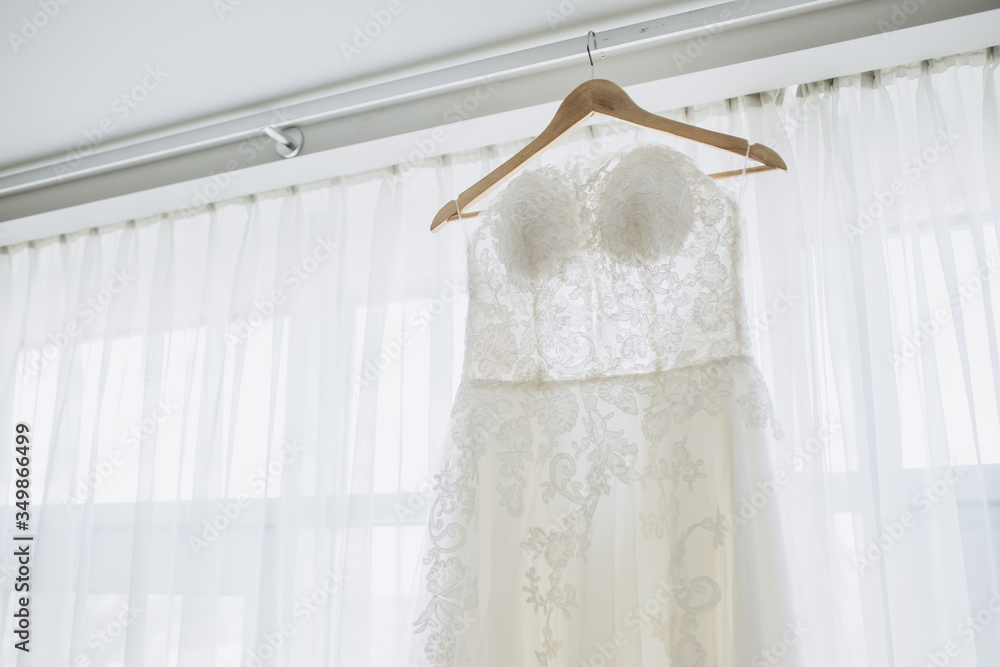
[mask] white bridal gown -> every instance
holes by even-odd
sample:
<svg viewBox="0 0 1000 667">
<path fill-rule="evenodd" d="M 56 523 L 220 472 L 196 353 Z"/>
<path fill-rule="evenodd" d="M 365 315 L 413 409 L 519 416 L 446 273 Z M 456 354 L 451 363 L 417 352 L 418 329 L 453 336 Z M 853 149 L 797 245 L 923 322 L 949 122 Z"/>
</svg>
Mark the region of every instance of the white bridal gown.
<svg viewBox="0 0 1000 667">
<path fill-rule="evenodd" d="M 778 524 L 780 492 L 767 475 L 780 432 L 764 381 L 752 358 L 741 278 L 741 230 L 735 201 L 686 156 L 665 146 L 641 145 L 615 155 L 588 174 L 545 167 L 521 173 L 495 199 L 469 240 L 470 297 L 464 367 L 434 488 L 407 658 L 409 666 L 584 667 L 748 666 L 778 664 L 770 650 L 783 640 L 788 655 L 795 618 L 787 607 Z M 744 500 L 756 494 L 752 513 Z"/>
</svg>

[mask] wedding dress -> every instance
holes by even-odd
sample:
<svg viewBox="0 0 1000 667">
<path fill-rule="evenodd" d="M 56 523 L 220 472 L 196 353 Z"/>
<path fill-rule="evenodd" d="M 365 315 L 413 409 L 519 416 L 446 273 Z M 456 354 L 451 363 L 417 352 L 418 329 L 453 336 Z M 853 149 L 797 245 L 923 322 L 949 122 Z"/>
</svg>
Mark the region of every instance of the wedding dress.
<svg viewBox="0 0 1000 667">
<path fill-rule="evenodd" d="M 494 198 L 469 240 L 469 305 L 464 366 L 431 503 L 407 664 L 426 666 L 767 666 L 776 640 L 788 644 L 795 619 L 789 606 L 780 536 L 780 490 L 768 475 L 780 431 L 765 383 L 753 360 L 741 278 L 741 232 L 736 202 L 686 156 L 665 146 L 642 145 L 614 155 L 589 174 L 546 167 L 523 172 Z"/>
</svg>

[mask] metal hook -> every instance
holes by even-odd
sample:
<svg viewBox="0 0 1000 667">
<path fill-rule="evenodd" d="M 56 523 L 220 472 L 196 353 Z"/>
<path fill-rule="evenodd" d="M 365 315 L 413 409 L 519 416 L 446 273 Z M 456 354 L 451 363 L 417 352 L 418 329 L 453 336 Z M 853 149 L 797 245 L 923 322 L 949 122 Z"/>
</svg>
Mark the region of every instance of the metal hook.
<svg viewBox="0 0 1000 667">
<path fill-rule="evenodd" d="M 595 77 L 595 67 L 594 62 L 592 56 L 590 44 L 591 36 L 593 36 L 594 47 L 596 50 L 597 46 L 596 33 L 593 31 L 589 31 L 587 37 L 587 52 L 591 67 L 592 71 L 592 81 Z"/>
<path fill-rule="evenodd" d="M 301 150 L 303 143 L 303 134 L 297 127 L 286 127 L 281 130 L 271 127 L 265 127 L 262 131 L 277 142 L 276 148 L 279 155 L 285 158 L 295 157 Z"/>
</svg>

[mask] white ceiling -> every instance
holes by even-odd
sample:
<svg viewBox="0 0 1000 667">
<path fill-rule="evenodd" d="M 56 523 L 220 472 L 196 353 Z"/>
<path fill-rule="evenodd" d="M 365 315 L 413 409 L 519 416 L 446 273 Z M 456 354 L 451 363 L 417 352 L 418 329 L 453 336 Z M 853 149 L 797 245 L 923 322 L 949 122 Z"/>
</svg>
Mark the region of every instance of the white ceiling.
<svg viewBox="0 0 1000 667">
<path fill-rule="evenodd" d="M 109 0 L 4 0 L 0 5 L 0 32 L 4 37 L 0 52 L 0 173 L 30 163 L 64 157 L 73 145 L 100 130 L 102 120 L 115 126 L 101 141 L 102 148 L 139 134 L 274 106 L 276 100 L 306 97 L 383 78 L 540 44 L 601 29 L 716 3 L 708 1 L 592 0 L 509 0 L 498 2 L 443 0 L 365 0 L 361 2 L 323 2 L 314 0 L 175 0 L 171 2 L 116 2 Z M 368 45 L 347 57 L 343 50 L 372 19 L 375 11 L 386 23 Z M 145 82 L 150 88 L 144 100 L 129 109 L 119 98 Z M 43 16 L 41 3 L 59 8 L 51 18 Z M 31 35 L 15 48 L 10 35 Z M 148 76 L 149 68 L 164 74 L 160 83 Z M 32 36 L 25 21 L 44 25 Z"/>
<path fill-rule="evenodd" d="M 397 13 L 377 38 L 348 62 L 341 49 L 377 10 L 389 7 L 389 1 L 339 6 L 304 0 L 178 0 L 174 3 L 112 3 L 107 0 L 2 0 L 0 10 L 0 183 L 47 171 L 87 134 L 112 121 L 115 127 L 98 149 L 144 150 L 146 140 L 256 112 L 265 114 L 294 103 L 525 48 L 580 38 L 581 54 L 554 67 L 524 70 L 504 79 L 500 92 L 488 96 L 466 122 L 453 123 L 441 112 L 466 99 L 472 89 L 455 88 L 301 125 L 307 140 L 301 155 L 285 161 L 273 150 L 258 151 L 251 160 L 239 153 L 239 138 L 211 147 L 0 195 L 0 247 L 112 223 L 186 209 L 221 170 L 231 179 L 223 195 L 228 198 L 392 165 L 444 122 L 448 140 L 435 146 L 433 156 L 531 136 L 549 120 L 560 100 L 589 73 L 583 49 L 585 35 L 719 4 L 721 0 L 675 0 L 654 5 L 640 0 L 510 0 L 507 4 L 445 0 L 398 0 Z M 678 66 L 676 56 L 690 46 L 694 34 L 617 51 L 598 61 L 597 75 L 619 82 L 647 109 L 665 110 L 987 47 L 1000 43 L 1000 0 L 953 0 L 920 4 L 899 29 L 883 34 L 880 23 L 890 19 L 900 0 L 801 0 L 814 9 L 725 28 L 693 65 Z M 47 3 L 57 3 L 59 12 L 15 53 L 10 39 Z M 123 119 L 120 98 L 158 67 L 167 76 Z M 731 7 L 750 2 L 759 11 L 782 0 L 730 0 Z M 698 15 L 710 19 L 721 7 Z M 237 171 L 227 166 L 239 156 Z M 566 18 L 550 28 L 551 18 Z"/>
</svg>

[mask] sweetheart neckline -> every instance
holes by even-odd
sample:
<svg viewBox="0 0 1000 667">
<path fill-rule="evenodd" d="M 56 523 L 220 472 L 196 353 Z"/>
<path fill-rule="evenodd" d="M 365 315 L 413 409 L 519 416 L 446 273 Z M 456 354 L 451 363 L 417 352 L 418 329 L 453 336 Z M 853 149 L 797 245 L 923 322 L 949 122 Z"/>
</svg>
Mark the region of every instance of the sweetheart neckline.
<svg viewBox="0 0 1000 667">
<path fill-rule="evenodd" d="M 536 166 L 513 177 L 482 211 L 479 224 L 471 230 L 463 223 L 469 261 L 479 262 L 477 247 L 483 239 L 491 239 L 491 246 L 506 269 L 507 279 L 524 284 L 534 283 L 543 267 L 561 266 L 579 252 L 597 248 L 613 263 L 636 266 L 679 254 L 692 239 L 699 217 L 702 225 L 713 225 L 727 215 L 741 218 L 736 198 L 698 167 L 694 159 L 670 146 L 645 142 L 624 146 L 594 160 L 587 170 L 571 158 L 562 164 Z"/>
<path fill-rule="evenodd" d="M 490 216 L 498 202 L 502 200 L 507 191 L 520 179 L 530 176 L 537 176 L 548 172 L 555 173 L 560 184 L 571 188 L 575 194 L 580 194 L 580 186 L 589 187 L 600 174 L 604 173 L 609 177 L 614 174 L 625 159 L 635 153 L 647 149 L 655 149 L 663 152 L 672 157 L 688 162 L 694 169 L 699 178 L 712 185 L 717 194 L 727 199 L 738 209 L 737 203 L 731 194 L 703 171 L 691 157 L 669 145 L 646 142 L 642 142 L 617 149 L 600 160 L 595 167 L 590 168 L 586 177 L 578 176 L 580 171 L 578 162 L 576 167 L 568 168 L 557 165 L 548 165 L 534 166 L 521 172 L 510 179 L 482 210 L 480 216 L 481 220 L 490 220 Z M 476 231 L 483 229 L 481 225 Z"/>
</svg>

